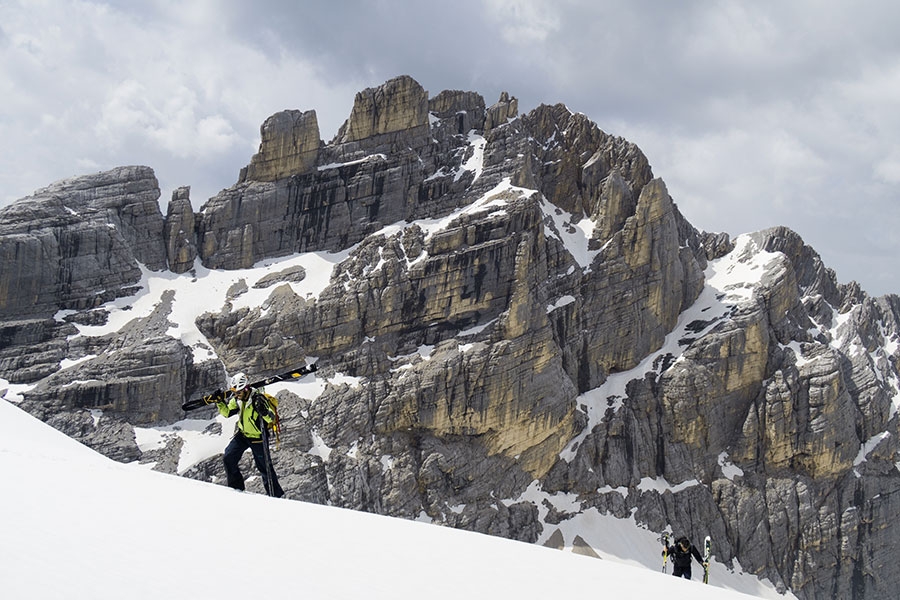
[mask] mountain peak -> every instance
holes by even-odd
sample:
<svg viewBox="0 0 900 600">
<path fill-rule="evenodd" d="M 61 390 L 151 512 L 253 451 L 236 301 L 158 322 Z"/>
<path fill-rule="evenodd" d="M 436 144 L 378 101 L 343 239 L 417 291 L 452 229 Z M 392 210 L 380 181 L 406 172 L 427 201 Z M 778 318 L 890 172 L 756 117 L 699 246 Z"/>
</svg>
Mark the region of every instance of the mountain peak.
<svg viewBox="0 0 900 600">
<path fill-rule="evenodd" d="M 144 209 L 160 195 L 151 170 L 120 170 L 60 184 L 0 213 L 0 315 L 4 340 L 0 362 L 8 399 L 104 453 L 205 481 L 222 481 L 221 451 L 233 426 L 202 410 L 199 419 L 182 420 L 181 402 L 224 386 L 225 373 L 273 374 L 316 359 L 321 369 L 307 381 L 274 385 L 286 431 L 274 462 L 288 497 L 608 555 L 610 518 L 628 519 L 629 527 L 713 539 L 717 564 L 737 565 L 800 597 L 891 597 L 899 576 L 881 567 L 892 546 L 898 425 L 900 306 L 894 297 L 871 299 L 854 284 L 842 285 L 798 234 L 782 226 L 736 237 L 698 231 L 687 221 L 639 148 L 558 103 L 520 114 L 517 99 L 506 92 L 490 107 L 478 93 L 447 89 L 432 97 L 409 76 L 358 93 L 349 119 L 330 143 L 320 141 L 314 110 L 275 113 L 261 127 L 262 144 L 236 182 L 192 213 L 186 188 L 175 193 L 166 216 Z"/>
</svg>

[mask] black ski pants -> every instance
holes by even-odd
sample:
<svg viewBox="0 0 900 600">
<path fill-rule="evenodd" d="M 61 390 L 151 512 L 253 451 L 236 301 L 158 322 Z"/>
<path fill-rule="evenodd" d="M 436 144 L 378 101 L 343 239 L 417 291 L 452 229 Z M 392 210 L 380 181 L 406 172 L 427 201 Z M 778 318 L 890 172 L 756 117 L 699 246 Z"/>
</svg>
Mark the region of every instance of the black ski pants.
<svg viewBox="0 0 900 600">
<path fill-rule="evenodd" d="M 279 483 L 273 466 L 267 469 L 263 440 L 254 440 L 246 437 L 242 432 L 238 431 L 225 449 L 223 458 L 227 479 L 227 486 L 240 490 L 245 490 L 244 478 L 238 465 L 243 453 L 250 447 L 257 468 L 261 474 L 264 486 L 268 494 L 277 497 L 282 497 L 284 493 Z"/>
<path fill-rule="evenodd" d="M 692 573 L 691 566 L 683 566 L 673 565 L 673 575 L 677 577 L 683 577 L 687 579 L 691 579 Z"/>
</svg>

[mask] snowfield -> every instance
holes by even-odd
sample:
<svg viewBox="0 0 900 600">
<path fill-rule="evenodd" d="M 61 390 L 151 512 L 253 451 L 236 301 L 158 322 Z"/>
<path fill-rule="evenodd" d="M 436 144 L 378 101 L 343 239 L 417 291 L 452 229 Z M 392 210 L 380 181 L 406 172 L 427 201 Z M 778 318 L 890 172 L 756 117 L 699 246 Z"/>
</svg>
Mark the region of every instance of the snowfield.
<svg viewBox="0 0 900 600">
<path fill-rule="evenodd" d="M 114 462 L 83 446 L 6 402 L 0 402 L 0 470 L 5 482 L 0 508 L 4 517 L 0 561 L 4 599 L 70 598 L 152 600 L 188 598 L 245 599 L 253 597 L 402 600 L 478 598 L 539 599 L 577 598 L 599 594 L 621 600 L 683 595 L 695 600 L 749 598 L 743 594 L 716 586 L 759 588 L 766 597 L 780 597 L 751 577 L 729 573 L 723 565 L 713 565 L 711 586 L 699 583 L 700 567 L 696 566 L 693 583 L 645 568 L 432 525 L 246 493 Z M 612 546 L 643 547 L 648 542 L 624 521 L 606 531 Z M 658 556 L 658 546 L 647 550 Z"/>
</svg>

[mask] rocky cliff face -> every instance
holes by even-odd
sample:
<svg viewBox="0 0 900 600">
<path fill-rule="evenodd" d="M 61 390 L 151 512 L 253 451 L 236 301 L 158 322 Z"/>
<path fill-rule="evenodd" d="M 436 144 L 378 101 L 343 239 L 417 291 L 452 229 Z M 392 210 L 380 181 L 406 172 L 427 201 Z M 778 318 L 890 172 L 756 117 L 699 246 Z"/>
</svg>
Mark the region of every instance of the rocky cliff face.
<svg viewBox="0 0 900 600">
<path fill-rule="evenodd" d="M 59 182 L 1 210 L 0 215 L 0 317 L 5 319 L 22 317 L 51 316 L 59 310 L 91 308 L 115 297 L 115 290 L 126 290 L 140 279 L 139 261 L 152 269 L 166 268 L 166 261 L 157 201 L 159 194 L 158 183 L 151 169 L 144 167 L 123 167 L 107 173 Z"/>
<path fill-rule="evenodd" d="M 187 187 L 175 191 L 165 219 L 158 210 L 159 187 L 150 168 L 130 167 L 58 183 L 0 212 L 0 374 L 7 382 L 7 398 L 95 448 L 122 460 L 153 460 L 156 468 L 208 480 L 222 477 L 219 457 L 182 467 L 181 437 L 153 450 L 139 447 L 132 426 L 176 422 L 184 399 L 220 386 L 227 370 L 264 375 L 315 357 L 321 366 L 313 394 L 286 387 L 279 392 L 286 433 L 275 463 L 289 497 L 445 524 L 548 545 L 585 546 L 592 532 L 582 517 L 595 511 L 633 519 L 644 527 L 715 538 L 717 559 L 765 577 L 802 598 L 892 598 L 900 576 L 886 568 L 894 539 L 900 469 L 897 458 L 900 330 L 898 297 L 870 298 L 854 284 L 842 285 L 795 233 L 780 227 L 737 238 L 698 232 L 684 219 L 639 149 L 562 106 L 542 106 L 520 117 L 516 100 L 506 94 L 490 107 L 474 92 L 444 91 L 431 98 L 411 77 L 401 77 L 358 94 L 349 118 L 331 143 L 320 141 L 315 111 L 283 111 L 265 120 L 259 150 L 234 184 L 193 213 Z"/>
</svg>

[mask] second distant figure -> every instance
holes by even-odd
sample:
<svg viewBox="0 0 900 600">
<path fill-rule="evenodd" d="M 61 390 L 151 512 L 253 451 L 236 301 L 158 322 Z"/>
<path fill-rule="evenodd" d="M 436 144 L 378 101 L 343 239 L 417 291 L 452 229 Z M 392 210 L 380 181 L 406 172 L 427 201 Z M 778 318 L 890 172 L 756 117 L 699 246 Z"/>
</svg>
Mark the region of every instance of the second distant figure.
<svg viewBox="0 0 900 600">
<path fill-rule="evenodd" d="M 692 563 L 691 558 L 694 557 L 700 564 L 705 566 L 703 559 L 700 553 L 686 537 L 682 537 L 675 541 L 674 545 L 664 547 L 664 551 L 671 557 L 673 565 L 673 575 L 677 577 L 683 577 L 691 580 L 692 573 L 691 569 Z"/>
</svg>

